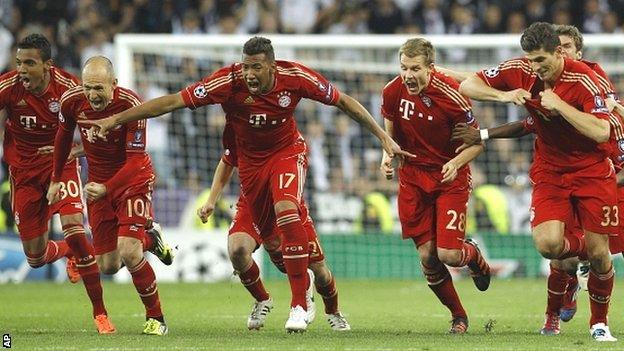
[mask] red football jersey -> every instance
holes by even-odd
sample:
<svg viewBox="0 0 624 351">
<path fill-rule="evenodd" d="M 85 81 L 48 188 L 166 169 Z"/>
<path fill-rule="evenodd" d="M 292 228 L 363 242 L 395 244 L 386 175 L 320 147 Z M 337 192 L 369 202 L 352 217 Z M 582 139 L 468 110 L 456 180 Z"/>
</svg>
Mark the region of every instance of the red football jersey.
<svg viewBox="0 0 624 351">
<path fill-rule="evenodd" d="M 37 167 L 51 162 L 51 155 L 37 155 L 38 148 L 53 145 L 58 125 L 59 102 L 63 93 L 79 84 L 78 79 L 69 73 L 53 66 L 50 71 L 50 81 L 48 86 L 42 94 L 35 95 L 27 91 L 19 80 L 17 71 L 12 71 L 0 76 L 0 109 L 6 109 L 7 117 L 5 124 L 4 149 L 4 158 L 11 167 L 26 168 Z"/>
<path fill-rule="evenodd" d="M 415 165 L 439 169 L 450 160 L 456 156 L 455 150 L 461 145 L 461 141 L 451 141 L 450 139 L 454 126 L 459 123 L 466 123 L 478 129 L 478 124 L 472 113 L 472 109 L 470 101 L 458 92 L 458 82 L 439 72 L 434 71 L 431 75 L 429 84 L 417 95 L 410 95 L 400 76 L 396 77 L 385 86 L 382 93 L 382 100 L 381 113 L 387 119 L 393 122 L 394 132 L 393 136 L 402 149 L 417 156 L 406 158 L 406 163 Z"/>
<path fill-rule="evenodd" d="M 232 126 L 230 123 L 226 123 L 223 133 L 222 140 L 223 151 L 222 160 L 227 164 L 233 167 L 238 167 L 238 161 L 236 144 L 234 131 Z"/>
<path fill-rule="evenodd" d="M 532 98 L 527 100 L 524 105 L 531 116 L 525 120 L 527 130 L 534 130 L 536 134 L 534 162 L 540 162 L 547 168 L 560 171 L 571 171 L 581 169 L 602 161 L 608 156 L 608 146 L 599 144 L 580 133 L 560 115 L 552 113 L 541 106 L 541 100 L 539 93 L 544 90 L 544 84 L 532 70 L 526 58 L 518 58 L 503 62 L 497 67 L 478 72 L 478 76 L 489 85 L 499 90 L 508 91 L 520 88 L 527 90 L 532 94 Z M 605 94 L 601 87 L 596 73 L 584 63 L 565 58 L 563 72 L 556 80 L 552 89 L 560 98 L 577 109 L 608 121 L 610 117 L 604 100 Z"/>
<path fill-rule="evenodd" d="M 100 183 L 104 183 L 117 173 L 125 164 L 128 157 L 127 153 L 134 153 L 143 157 L 132 158 L 133 162 L 137 162 L 135 169 L 136 173 L 146 171 L 153 173 L 149 157 L 145 151 L 146 141 L 146 120 L 139 120 L 125 125 L 121 125 L 111 130 L 107 136 L 107 140 L 98 139 L 94 132 L 94 127 L 88 128 L 79 125 L 81 137 L 88 163 L 88 170 L 89 180 Z M 78 120 L 82 119 L 95 120 L 105 118 L 141 104 L 140 98 L 131 90 L 119 87 L 115 88 L 112 100 L 103 111 L 96 111 L 92 109 L 83 91 L 82 85 L 68 91 L 61 99 L 60 127 L 64 133 L 73 133 Z"/>
<path fill-rule="evenodd" d="M 308 98 L 330 105 L 335 105 L 339 98 L 339 91 L 320 74 L 298 63 L 287 61 L 276 61 L 277 67 L 273 89 L 266 94 L 258 95 L 251 95 L 242 77 L 242 64 L 238 63 L 222 68 L 206 78 L 183 89 L 181 94 L 187 107 L 193 109 L 210 104 L 221 104 L 228 122 L 232 124 L 238 148 L 239 161 L 246 164 L 260 165 L 269 157 L 279 151 L 294 144 L 301 136 L 297 128 L 293 113 L 301 98 Z"/>
</svg>

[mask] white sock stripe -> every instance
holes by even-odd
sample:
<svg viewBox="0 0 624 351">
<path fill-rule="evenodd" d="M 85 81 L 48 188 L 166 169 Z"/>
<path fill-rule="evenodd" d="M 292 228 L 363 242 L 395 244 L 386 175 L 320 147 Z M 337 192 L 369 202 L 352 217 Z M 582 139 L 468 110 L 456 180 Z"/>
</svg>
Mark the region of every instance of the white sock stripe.
<svg viewBox="0 0 624 351">
<path fill-rule="evenodd" d="M 303 254 L 301 255 L 284 255 L 283 258 L 286 259 L 296 259 L 309 257 L 309 254 Z"/>
<path fill-rule="evenodd" d="M 81 268 L 85 268 L 90 266 L 96 264 L 96 262 L 94 258 L 93 261 L 92 259 L 89 263 L 83 264 L 76 264 L 76 267 Z"/>
<path fill-rule="evenodd" d="M 277 223 L 278 226 L 281 226 L 300 221 L 299 217 L 297 217 L 289 220 L 285 220 L 278 222 Z"/>
<path fill-rule="evenodd" d="M 158 289 L 157 291 L 157 287 L 156 287 L 153 292 L 146 294 L 140 294 L 139 292 L 139 296 L 142 297 L 148 297 L 153 295 L 157 293 Z"/>
<path fill-rule="evenodd" d="M 550 289 L 547 289 L 548 293 L 554 294 L 557 295 L 563 295 L 565 294 L 565 290 L 561 292 L 557 292 Z"/>
<path fill-rule="evenodd" d="M 128 271 L 131 273 L 133 273 L 141 269 L 147 262 L 145 258 L 142 258 L 142 259 L 136 266 L 131 269 L 128 266 Z"/>
<path fill-rule="evenodd" d="M 254 281 L 246 284 L 241 282 L 243 286 L 248 287 L 246 286 L 250 286 L 256 283 L 260 280 L 260 279 L 259 275 Z"/>
</svg>

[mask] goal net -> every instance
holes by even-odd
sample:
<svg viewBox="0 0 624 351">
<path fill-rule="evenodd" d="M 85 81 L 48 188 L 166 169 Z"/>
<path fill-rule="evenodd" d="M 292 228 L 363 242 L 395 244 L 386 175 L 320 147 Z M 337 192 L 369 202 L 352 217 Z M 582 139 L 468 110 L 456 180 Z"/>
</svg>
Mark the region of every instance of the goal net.
<svg viewBox="0 0 624 351">
<path fill-rule="evenodd" d="M 336 274 L 345 277 L 409 278 L 421 276 L 413 243 L 401 240 L 396 205 L 397 182 L 384 179 L 378 170 L 381 155 L 379 144 L 374 137 L 335 108 L 304 100 L 297 109 L 296 120 L 310 148 L 306 197 L 329 262 Z M 184 109 L 148 122 L 148 150 L 152 156 L 159 178 L 154 195 L 156 218 L 169 230 L 171 237 L 193 231 L 214 231 L 216 236 L 225 238 L 239 190 L 236 178 L 231 184 L 209 223 L 203 226 L 195 216 L 195 210 L 204 200 L 221 153 L 221 135 L 224 124 L 223 112 L 219 105 L 193 110 Z M 532 156 L 532 136 L 517 140 L 495 140 L 488 142 L 487 150 L 472 165 L 474 188 L 469 206 L 467 232 L 469 236 L 476 236 L 500 276 L 536 276 L 544 272 L 543 262 L 533 247 L 529 231 L 530 186 L 527 175 Z M 125 35 L 116 36 L 116 69 L 121 86 L 132 88 L 146 100 L 177 91 L 221 67 L 240 60 L 242 45 L 250 36 L 219 36 Z M 381 125 L 382 119 L 379 111 L 381 90 L 399 71 L 397 49 L 409 36 L 290 36 L 268 35 L 274 44 L 277 59 L 295 60 L 321 72 L 341 90 L 359 100 Z M 468 36 L 427 36 L 438 52 L 435 64 L 460 71 L 473 71 L 494 66 L 505 59 L 521 56 L 518 35 Z M 620 90 L 624 92 L 624 66 L 620 62 L 624 54 L 624 35 L 586 35 L 584 57 L 600 63 Z M 524 118 L 525 109 L 497 104 L 475 103 L 474 114 L 484 128 Z M 269 276 L 279 276 L 277 272 L 264 261 Z"/>
</svg>

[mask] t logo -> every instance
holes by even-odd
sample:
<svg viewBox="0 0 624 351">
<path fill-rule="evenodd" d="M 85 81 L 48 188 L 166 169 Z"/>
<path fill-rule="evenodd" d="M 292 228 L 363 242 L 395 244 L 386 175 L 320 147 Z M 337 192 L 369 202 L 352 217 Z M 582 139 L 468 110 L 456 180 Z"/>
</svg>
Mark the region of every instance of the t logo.
<svg viewBox="0 0 624 351">
<path fill-rule="evenodd" d="M 414 109 L 415 103 L 411 101 L 403 99 L 401 99 L 400 104 L 399 110 L 402 114 L 402 118 L 407 120 L 411 120 L 408 118 L 414 114 Z"/>
<path fill-rule="evenodd" d="M 249 122 L 252 126 L 253 127 L 258 128 L 262 125 L 265 125 L 267 122 L 267 115 L 265 114 L 251 114 L 249 118 Z"/>
<path fill-rule="evenodd" d="M 22 116 L 24 115 L 20 116 L 20 124 L 26 129 L 33 129 L 36 124 L 37 117 L 35 116 Z"/>
</svg>

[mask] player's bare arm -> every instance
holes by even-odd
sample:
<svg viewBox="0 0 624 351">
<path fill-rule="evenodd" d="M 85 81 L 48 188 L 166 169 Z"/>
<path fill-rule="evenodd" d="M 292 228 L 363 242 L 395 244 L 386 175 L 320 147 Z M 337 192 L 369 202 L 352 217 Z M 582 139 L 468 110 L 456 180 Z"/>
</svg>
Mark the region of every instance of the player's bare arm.
<svg viewBox="0 0 624 351">
<path fill-rule="evenodd" d="M 392 179 L 394 175 L 394 168 L 392 164 L 392 158 L 388 156 L 384 149 L 382 153 L 382 159 L 380 169 L 384 175 L 388 180 Z M 394 136 L 394 126 L 392 121 L 384 119 L 384 125 L 386 133 L 390 136 Z M 403 161 L 399 158 L 399 162 Z M 399 167 L 403 166 L 399 163 Z"/>
<path fill-rule="evenodd" d="M 518 89 L 507 91 L 502 91 L 491 87 L 476 75 L 472 75 L 461 83 L 459 89 L 460 93 L 476 100 L 485 101 L 491 101 L 507 103 L 513 103 L 517 105 L 523 105 L 527 99 L 530 99 L 531 95 L 529 92 L 523 89 Z"/>
<path fill-rule="evenodd" d="M 129 122 L 136 121 L 143 119 L 154 118 L 172 111 L 186 107 L 180 92 L 159 97 L 148 101 L 138 106 L 133 107 L 120 113 L 103 119 L 95 120 L 80 120 L 78 123 L 82 125 L 89 125 L 98 127 L 97 137 L 104 139 L 110 130 L 118 125 L 125 124 Z"/>
<path fill-rule="evenodd" d="M 457 177 L 458 171 L 462 167 L 476 158 L 479 154 L 483 152 L 485 147 L 482 143 L 477 145 L 472 145 L 466 148 L 462 151 L 455 157 L 443 165 L 441 172 L 443 176 L 441 183 L 446 183 L 451 182 Z"/>
<path fill-rule="evenodd" d="M 202 223 L 206 223 L 215 209 L 216 203 L 221 196 L 224 188 L 229 182 L 235 168 L 226 163 L 222 160 L 220 160 L 215 172 L 210 190 L 208 199 L 206 201 L 197 211 L 197 216 L 201 219 Z"/>
<path fill-rule="evenodd" d="M 610 132 L 610 125 L 608 121 L 600 119 L 589 113 L 586 113 L 578 110 L 564 101 L 555 93 L 550 89 L 540 92 L 542 106 L 549 110 L 558 112 L 560 114 L 576 129 L 582 134 L 595 141 L 598 143 L 606 142 L 609 138 Z"/>
<path fill-rule="evenodd" d="M 474 74 L 473 72 L 467 71 L 463 71 L 451 70 L 451 69 L 435 65 L 436 70 L 445 74 L 449 76 L 458 82 L 462 82 Z"/>
<path fill-rule="evenodd" d="M 518 138 L 526 135 L 530 133 L 524 126 L 522 121 L 515 121 L 491 128 L 486 129 L 487 131 L 487 139 L 510 138 Z M 454 128 L 451 136 L 451 140 L 457 141 L 462 141 L 466 146 L 477 145 L 484 141 L 482 137 L 482 131 L 465 123 L 459 123 Z"/>
<path fill-rule="evenodd" d="M 389 157 L 414 157 L 414 155 L 406 151 L 402 150 L 398 144 L 378 125 L 368 111 L 357 101 L 351 97 L 343 93 L 340 96 L 339 100 L 335 106 L 348 115 L 352 119 L 372 132 L 381 142 L 383 148 Z"/>
</svg>

